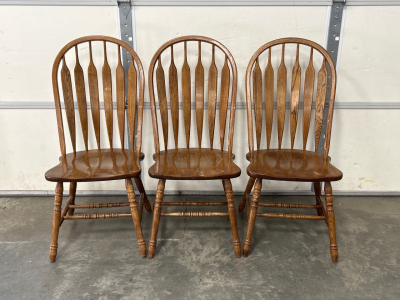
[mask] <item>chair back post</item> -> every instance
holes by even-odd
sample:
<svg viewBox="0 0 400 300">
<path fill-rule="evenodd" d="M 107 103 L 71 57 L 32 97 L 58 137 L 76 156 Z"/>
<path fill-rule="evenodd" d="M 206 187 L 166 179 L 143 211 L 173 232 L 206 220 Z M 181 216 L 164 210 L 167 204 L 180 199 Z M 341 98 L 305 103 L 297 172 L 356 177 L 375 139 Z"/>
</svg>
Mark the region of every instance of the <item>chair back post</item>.
<svg viewBox="0 0 400 300">
<path fill-rule="evenodd" d="M 133 130 L 133 135 L 136 140 L 136 149 L 135 149 L 137 158 L 138 157 L 140 157 L 141 151 L 142 141 L 142 137 L 143 115 L 144 98 L 145 82 L 145 76 L 143 67 L 140 61 L 139 57 L 137 57 L 139 64 L 137 64 L 139 71 L 139 91 L 138 112 L 136 136 L 135 138 Z M 131 148 L 134 149 L 134 145 L 131 137 Z M 133 127 L 132 129 L 130 129 L 132 132 Z"/>
<path fill-rule="evenodd" d="M 260 49 L 255 53 L 250 60 L 250 61 L 246 70 L 246 79 L 245 77 L 246 82 L 245 86 L 246 96 L 247 119 L 248 135 L 248 141 L 250 156 L 251 158 L 253 155 L 254 150 L 253 131 L 253 127 L 252 106 L 251 93 L 250 89 L 251 85 L 250 80 L 252 67 L 253 68 L 254 61 L 258 58 L 259 54 L 263 52 L 264 50 L 260 51 Z"/>
<path fill-rule="evenodd" d="M 154 146 L 156 155 L 159 155 L 160 151 L 159 140 L 158 128 L 157 117 L 155 99 L 153 81 L 153 73 L 155 64 L 158 59 L 160 54 L 164 49 L 161 47 L 154 55 L 150 63 L 148 74 L 148 79 L 149 95 L 151 108 L 152 122 L 153 132 Z"/>
<path fill-rule="evenodd" d="M 332 128 L 333 116 L 335 97 L 336 92 L 337 76 L 336 69 L 332 60 L 328 53 L 327 54 L 330 60 L 326 59 L 330 67 L 331 79 L 331 84 L 329 100 L 326 127 L 325 135 L 324 150 L 324 159 L 327 163 L 328 159 L 330 146 L 331 132 Z"/>
<path fill-rule="evenodd" d="M 71 140 L 73 147 L 73 152 L 76 153 L 75 138 L 75 112 L 70 71 L 65 64 L 65 54 L 74 47 L 75 49 L 76 59 L 74 72 L 75 82 L 75 87 L 82 130 L 86 151 L 88 151 L 87 130 L 87 113 L 85 83 L 82 67 L 80 65 L 78 55 L 77 45 L 88 42 L 90 51 L 90 62 L 88 70 L 88 77 L 91 108 L 94 128 L 96 135 L 98 150 L 100 150 L 99 95 L 98 87 L 97 70 L 93 63 L 91 46 L 93 41 L 103 42 L 104 51 L 106 50 L 106 42 L 118 45 L 118 64 L 116 72 L 117 80 L 117 110 L 119 130 L 121 142 L 121 148 L 124 149 L 124 135 L 125 107 L 127 102 L 128 106 L 127 112 L 128 114 L 129 138 L 132 150 L 139 158 L 141 151 L 142 128 L 143 118 L 144 86 L 145 82 L 143 66 L 136 52 L 127 44 L 118 39 L 106 36 L 86 36 L 74 40 L 65 45 L 58 54 L 53 64 L 52 73 L 52 80 L 60 146 L 62 157 L 66 159 L 66 147 L 63 122 L 59 87 L 58 82 L 58 76 L 61 60 L 63 64 L 61 72 L 62 87 L 66 109 L 68 124 L 71 136 Z M 111 71 L 107 61 L 107 53 L 104 52 L 104 62 L 102 73 L 103 86 L 104 92 L 104 107 L 106 115 L 107 130 L 110 142 L 110 148 L 113 148 L 112 141 L 112 122 L 113 108 L 111 76 Z M 127 100 L 125 94 L 125 74 L 121 62 L 121 57 L 120 46 L 128 51 L 131 56 L 130 60 L 131 64 L 128 73 L 128 95 Z M 137 125 L 137 132 L 135 137 L 135 117 L 136 103 L 138 108 Z M 139 91 L 137 100 L 137 71 L 139 76 Z"/>
<path fill-rule="evenodd" d="M 237 67 L 233 57 L 226 47 L 225 49 L 232 68 L 233 79 L 232 82 L 232 91 L 231 98 L 230 117 L 229 125 L 228 140 L 228 153 L 230 158 L 232 157 L 233 145 L 234 128 L 235 118 L 236 107 L 237 87 Z"/>
<path fill-rule="evenodd" d="M 175 44 L 184 42 L 185 60 L 181 74 L 186 73 L 187 77 L 182 80 L 185 81 L 190 80 L 190 70 L 186 60 L 187 52 L 186 42 L 190 41 L 198 41 L 199 57 L 196 69 L 196 96 L 195 94 L 196 112 L 201 112 L 197 110 L 204 109 L 204 103 L 197 102 L 198 91 L 201 98 L 204 97 L 204 69 L 201 64 L 201 43 L 204 42 L 220 49 L 225 55 L 225 66 L 229 69 L 225 70 L 225 86 L 223 87 L 221 81 L 221 91 L 229 103 L 230 77 L 230 72 L 232 72 L 232 85 L 230 101 L 231 105 L 230 110 L 230 117 L 228 129 L 228 141 L 227 146 L 229 155 L 232 156 L 234 126 L 237 90 L 237 69 L 236 64 L 232 55 L 226 47 L 216 40 L 207 37 L 191 35 L 175 38 L 163 44 L 155 53 L 150 63 L 148 75 L 148 81 L 152 118 L 154 144 L 156 155 L 160 154 L 160 143 L 158 130 L 158 126 L 154 85 L 154 76 L 157 63 L 157 89 L 160 88 L 162 100 L 160 104 L 160 111 L 166 118 L 166 96 L 164 71 L 161 65 L 161 55 L 167 48 L 171 47 L 171 58 L 170 75 L 174 76 L 172 80 L 177 80 L 176 69 L 173 56 L 173 48 Z M 184 100 L 192 99 L 190 83 L 188 87 L 188 82 L 182 82 L 182 99 L 184 113 L 191 109 Z M 203 118 L 197 125 L 198 140 L 201 141 Z M 224 146 L 223 139 L 226 129 L 220 124 L 221 149 Z M 163 124 L 163 133 L 168 135 L 168 130 L 164 128 L 166 123 L 168 127 L 168 122 L 163 119 L 163 115 L 161 115 L 161 120 Z M 170 86 L 170 95 L 177 92 L 177 87 Z M 186 118 L 185 123 L 186 139 L 191 134 L 186 127 Z M 167 150 L 167 140 L 164 136 L 164 145 Z M 177 133 L 174 127 L 174 136 L 176 139 Z M 214 63 L 214 47 L 213 50 L 213 59 L 212 63 Z M 160 92 L 157 99 L 160 101 Z M 229 60 L 230 70 L 227 64 Z M 171 110 L 174 105 L 171 102 Z M 189 143 L 187 139 L 187 147 L 189 147 Z M 177 141 L 175 141 L 175 147 L 177 147 Z M 224 108 L 226 113 L 227 104 Z M 201 148 L 201 143 L 198 147 Z M 209 68 L 215 67 L 215 65 Z"/>
<path fill-rule="evenodd" d="M 59 59 L 57 64 L 56 66 L 57 57 L 54 63 L 52 73 L 53 91 L 55 104 L 57 123 L 59 139 L 61 155 L 62 155 L 62 159 L 65 160 L 66 158 L 66 148 L 64 132 L 63 126 L 63 122 L 61 108 L 61 104 L 60 100 L 58 84 L 53 84 L 55 82 L 57 83 L 57 75 L 58 71 Z"/>
<path fill-rule="evenodd" d="M 325 132 L 324 153 L 324 160 L 328 161 L 331 133 L 333 116 L 337 78 L 336 69 L 332 59 L 327 51 L 320 45 L 312 41 L 300 38 L 282 38 L 267 43 L 260 47 L 253 55 L 250 60 L 246 71 L 246 75 L 245 79 L 247 116 L 249 150 L 251 156 L 253 156 L 254 149 L 253 126 L 253 108 L 252 95 L 254 98 L 254 93 L 251 92 L 251 83 L 252 71 L 255 66 L 259 56 L 268 49 L 270 50 L 269 54 L 270 56 L 272 46 L 282 45 L 282 54 L 281 67 L 283 61 L 283 68 L 284 66 L 284 61 L 283 57 L 285 44 L 293 44 L 309 46 L 313 50 L 317 50 L 323 57 L 323 64 L 321 69 L 326 71 L 325 62 L 328 66 L 330 71 L 331 85 L 329 93 L 327 120 Z M 319 97 L 322 105 L 319 112 L 322 113 L 325 104 L 326 92 L 326 84 L 327 74 L 325 73 L 321 81 L 318 76 L 318 81 L 322 83 L 317 89 L 317 99 L 318 97 L 318 90 L 322 91 Z M 323 132 L 319 133 L 315 132 L 316 141 L 318 141 Z M 298 49 L 297 47 L 296 64 L 298 64 Z M 310 60 L 311 62 L 313 56 L 311 50 Z M 295 119 L 297 123 L 297 111 L 296 112 Z M 294 139 L 292 136 L 292 149 Z M 256 105 L 254 105 L 254 110 L 256 110 Z M 316 145 L 315 151 L 317 151 L 317 143 Z M 286 74 L 286 67 L 284 74 Z M 279 76 L 279 69 L 278 71 L 278 78 Z M 298 111 L 298 102 L 297 104 L 297 109 Z M 320 121 L 322 124 L 322 118 Z M 257 142 L 259 144 L 258 139 Z"/>
</svg>

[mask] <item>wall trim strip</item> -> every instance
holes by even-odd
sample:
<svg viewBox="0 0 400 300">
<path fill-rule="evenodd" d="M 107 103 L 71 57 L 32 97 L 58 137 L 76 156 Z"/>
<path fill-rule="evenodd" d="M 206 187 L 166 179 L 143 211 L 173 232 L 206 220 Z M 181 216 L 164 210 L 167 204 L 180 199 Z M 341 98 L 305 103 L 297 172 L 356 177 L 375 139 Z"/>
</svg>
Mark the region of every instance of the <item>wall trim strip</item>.
<svg viewBox="0 0 400 300">
<path fill-rule="evenodd" d="M 335 102 L 335 109 L 395 109 L 400 109 L 400 102 Z M 47 101 L 20 101 L 16 102 L 10 101 L 0 101 L 0 109 L 54 109 L 54 103 Z M 236 108 L 241 110 L 246 109 L 246 102 L 236 102 Z M 144 105 L 144 109 L 150 109 L 150 103 L 145 101 Z M 100 102 L 100 108 L 104 110 L 104 105 Z M 287 108 L 290 108 L 290 103 L 286 102 Z M 195 109 L 195 104 L 192 102 L 192 109 Z M 207 108 L 207 102 L 205 102 L 205 108 Z M 180 103 L 180 109 L 182 109 L 182 103 Z M 88 109 L 90 109 L 90 105 L 88 102 Z M 113 103 L 115 109 L 116 107 L 116 103 Z M 300 108 L 302 108 L 302 103 L 300 103 Z M 276 103 L 274 103 L 275 107 L 276 109 Z M 64 104 L 62 102 L 62 108 L 63 106 Z M 77 105 L 75 102 L 75 108 Z M 313 107 L 315 104 L 313 102 Z"/>
<path fill-rule="evenodd" d="M 225 0 L 211 1 L 213 0 L 177 0 L 173 1 L 165 0 L 132 0 L 130 4 L 137 6 L 323 6 L 332 5 L 332 1 L 326 0 L 283 0 L 279 1 L 275 0 L 260 0 L 256 1 L 252 0 L 247 1 L 243 0 L 239 1 Z M 118 2 L 128 2 L 130 1 L 104 0 L 35 0 L 0 0 L 0 5 L 25 6 L 114 6 L 118 5 Z M 400 0 L 388 0 L 384 1 L 370 0 L 346 0 L 346 6 L 400 6 Z"/>
<path fill-rule="evenodd" d="M 331 5 L 333 1 L 325 0 L 279 0 L 260 0 L 256 1 L 252 0 L 245 1 L 220 0 L 216 1 L 212 0 L 205 0 L 201 1 L 197 0 L 177 0 L 173 1 L 165 0 L 132 0 L 131 3 L 136 6 L 322 6 Z"/>
<path fill-rule="evenodd" d="M 82 0 L 84 1 L 76 0 L 37 0 L 39 1 L 33 0 L 0 0 L 0 5 L 24 6 L 114 6 L 118 5 L 117 0 Z"/>
</svg>

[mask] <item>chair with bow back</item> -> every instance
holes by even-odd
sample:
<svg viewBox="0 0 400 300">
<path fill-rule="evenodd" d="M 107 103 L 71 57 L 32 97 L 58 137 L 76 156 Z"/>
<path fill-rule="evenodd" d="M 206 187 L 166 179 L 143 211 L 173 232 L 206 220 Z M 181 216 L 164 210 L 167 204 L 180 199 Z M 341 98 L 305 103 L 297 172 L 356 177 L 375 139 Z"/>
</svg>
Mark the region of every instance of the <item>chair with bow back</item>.
<svg viewBox="0 0 400 300">
<path fill-rule="evenodd" d="M 57 253 L 59 228 L 64 220 L 132 217 L 137 236 L 139 250 L 142 256 L 146 257 L 146 247 L 141 228 L 141 218 L 143 205 L 151 213 L 151 206 L 148 200 L 140 177 L 141 169 L 139 163 L 144 157 L 141 149 L 144 85 L 144 74 L 142 65 L 139 58 L 129 45 L 117 39 L 104 36 L 87 36 L 71 41 L 58 54 L 53 64 L 52 78 L 61 155 L 59 164 L 46 172 L 45 177 L 48 181 L 56 182 L 53 222 L 50 250 L 50 261 L 54 263 Z M 109 180 L 125 179 L 125 183 L 129 202 L 113 203 L 75 204 L 75 196 L 78 182 L 109 181 Z M 103 50 L 102 84 L 103 88 L 104 108 L 109 148 L 101 148 L 100 143 L 100 106 L 97 70 L 93 62 L 94 53 L 91 48 L 96 42 Z M 114 146 L 113 135 L 113 89 L 111 68 L 108 62 L 110 58 L 106 47 L 117 49 L 116 85 L 116 106 L 117 120 L 120 144 L 118 148 Z M 74 214 L 75 209 L 110 208 L 124 206 L 130 207 L 130 211 L 123 213 L 84 214 Z M 58 82 L 60 76 L 63 99 L 73 153 L 67 153 L 64 132 L 63 116 Z M 87 94 L 85 82 L 85 77 L 89 90 L 90 108 L 94 131 L 96 148 L 91 150 L 89 146 L 88 113 Z M 75 116 L 74 94 L 76 95 L 77 105 L 83 140 L 84 150 L 77 152 L 76 127 L 79 126 Z M 83 45 L 89 48 L 89 64 L 86 76 L 80 63 L 78 45 Z M 127 51 L 130 63 L 127 81 L 127 100 L 125 94 L 125 72 L 121 62 L 121 47 Z M 66 54 L 72 50 L 71 56 L 75 56 L 74 79 L 75 93 L 73 92 L 72 77 L 66 62 Z M 62 210 L 63 190 L 63 182 L 70 182 L 69 198 Z M 126 149 L 125 142 L 125 116 L 126 112 L 129 129 L 129 139 L 130 149 Z M 139 210 L 136 202 L 132 179 L 133 177 L 140 193 Z M 137 126 L 137 131 L 135 137 L 135 121 Z M 127 101 L 127 112 L 125 108 Z"/>
<path fill-rule="evenodd" d="M 237 257 L 241 257 L 241 252 L 232 188 L 230 179 L 240 176 L 241 170 L 233 161 L 232 149 L 237 85 L 237 71 L 235 62 L 230 52 L 220 43 L 210 38 L 198 36 L 186 36 L 173 39 L 161 46 L 154 55 L 150 64 L 149 73 L 149 89 L 152 115 L 155 152 L 154 156 L 155 164 L 148 169 L 150 177 L 159 179 L 154 207 L 152 229 L 149 245 L 148 257 L 154 257 L 158 227 L 161 216 L 180 217 L 200 217 L 229 216 L 233 237 L 234 250 Z M 171 180 L 221 180 L 228 202 L 163 202 L 163 197 L 166 179 Z M 197 145 L 190 147 L 191 115 L 192 98 L 190 68 L 188 61 L 188 54 L 187 45 L 191 42 L 195 42 L 198 56 L 194 81 L 195 89 L 194 93 L 195 115 L 197 138 Z M 202 64 L 202 46 L 207 45 L 210 49 L 211 61 L 208 71 L 208 106 L 209 149 L 202 146 L 204 111 L 205 107 L 204 98 L 205 83 L 204 68 Z M 183 118 L 185 137 L 185 147 L 178 148 L 179 111 L 178 74 L 174 59 L 174 54 L 182 53 L 184 58 L 181 75 Z M 207 206 L 228 205 L 228 212 L 161 212 L 162 205 L 183 206 Z M 172 126 L 169 126 L 166 84 L 161 55 L 165 52 L 164 58 L 168 58 L 169 51 L 169 87 L 170 111 Z M 153 82 L 154 75 L 156 77 L 157 95 L 162 126 L 164 151 L 160 151 L 157 116 L 157 112 Z M 221 80 L 220 89 L 218 90 L 218 72 L 216 64 L 216 49 L 224 58 L 224 65 L 221 72 Z M 217 103 L 219 103 L 219 145 L 214 146 L 214 133 Z M 229 131 L 227 141 L 227 151 L 224 151 L 228 105 L 230 101 Z M 172 127 L 175 146 L 168 148 L 168 130 Z M 232 72 L 232 85 L 229 79 Z M 220 96 L 218 102 L 218 91 Z"/>
<path fill-rule="evenodd" d="M 336 262 L 338 258 L 331 181 L 336 181 L 342 179 L 342 172 L 332 165 L 328 156 L 330 144 L 336 85 L 336 72 L 334 64 L 327 51 L 317 43 L 299 38 L 284 38 L 269 42 L 258 49 L 250 60 L 246 72 L 246 94 L 249 152 L 246 157 L 251 162 L 247 169 L 247 173 L 250 177 L 243 197 L 239 207 L 240 212 L 246 207 L 248 222 L 243 251 L 243 256 L 248 256 L 252 234 L 256 217 L 263 217 L 293 219 L 324 220 L 328 226 L 330 241 L 330 250 L 332 261 Z M 259 202 L 260 193 L 263 179 L 271 180 L 313 182 L 316 200 L 316 205 Z M 287 44 L 297 44 L 296 56 L 291 77 L 290 124 L 290 149 L 283 149 L 282 144 L 285 120 L 286 106 L 287 72 L 285 64 L 285 48 Z M 302 149 L 294 149 L 301 94 L 301 69 L 299 61 L 300 46 L 310 48 L 310 55 L 305 73 L 304 83 L 302 125 L 303 143 Z M 258 206 L 274 208 L 293 208 L 316 209 L 318 215 L 287 214 L 279 213 L 257 213 Z M 306 146 L 309 133 L 313 101 L 315 97 L 315 151 L 307 151 Z M 273 119 L 274 101 L 276 93 L 278 149 L 271 149 L 271 140 Z M 281 47 L 281 61 L 277 73 L 276 81 L 274 81 L 274 70 L 272 66 L 271 49 L 275 47 Z M 316 95 L 314 98 L 314 89 L 315 73 L 313 65 L 314 53 L 322 56 L 322 66 L 318 73 Z M 268 51 L 267 65 L 264 72 L 264 81 L 258 58 L 264 51 Z M 266 125 L 266 141 L 267 149 L 261 149 L 261 138 L 263 119 Z M 325 132 L 323 130 L 323 120 L 326 94 L 328 97 L 328 107 Z M 322 135 L 326 135 L 323 146 L 323 153 L 317 152 Z M 324 183 L 326 208 L 321 199 L 321 182 Z M 253 109 L 257 149 L 254 149 L 253 128 Z M 331 79 L 331 87 L 327 94 L 327 81 L 330 73 Z M 248 196 L 254 184 L 254 190 L 251 202 Z M 263 118 L 263 101 L 265 106 L 265 117 Z M 278 87 L 275 94 L 273 86 Z"/>
</svg>

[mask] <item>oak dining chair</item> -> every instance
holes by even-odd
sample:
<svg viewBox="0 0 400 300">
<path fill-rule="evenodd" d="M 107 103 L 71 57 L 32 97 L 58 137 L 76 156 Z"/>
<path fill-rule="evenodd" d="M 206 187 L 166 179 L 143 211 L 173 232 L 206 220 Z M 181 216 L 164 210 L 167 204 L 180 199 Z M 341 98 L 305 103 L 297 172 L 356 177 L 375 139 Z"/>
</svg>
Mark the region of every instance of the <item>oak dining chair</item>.
<svg viewBox="0 0 400 300">
<path fill-rule="evenodd" d="M 150 177 L 159 179 L 154 207 L 152 227 L 148 256 L 153 258 L 155 250 L 160 217 L 202 217 L 229 216 L 232 231 L 234 251 L 237 257 L 241 257 L 241 252 L 232 187 L 230 179 L 240 176 L 241 170 L 233 161 L 234 155 L 232 153 L 237 85 L 237 68 L 233 57 L 227 48 L 217 41 L 210 38 L 199 36 L 185 36 L 170 40 L 161 46 L 154 55 L 150 63 L 148 80 L 152 118 L 155 152 L 154 156 L 155 163 L 150 167 L 149 172 Z M 165 184 L 167 180 L 222 180 L 227 202 L 163 202 Z M 227 205 L 227 212 L 162 212 L 162 206 L 212 206 Z M 193 98 L 191 71 L 188 61 L 189 51 L 189 45 L 194 46 L 197 57 L 194 80 L 194 96 Z M 203 141 L 203 133 L 205 102 L 205 85 L 207 85 L 208 131 L 209 140 Z M 190 142 L 192 113 L 191 112 L 192 102 L 195 109 L 195 128 L 191 129 L 197 133 L 197 141 Z M 183 119 L 182 124 L 184 131 L 183 138 L 179 139 L 179 99 L 181 99 L 183 111 Z M 158 110 L 161 118 L 164 152 L 160 148 L 157 111 Z M 208 77 L 206 77 L 201 57 L 207 54 L 211 57 L 209 66 L 207 62 L 208 72 Z M 220 75 L 220 83 L 218 87 L 217 51 L 221 58 L 223 65 Z M 219 118 L 219 140 L 214 142 L 215 117 Z M 168 83 L 166 81 L 162 64 L 163 58 L 169 63 Z M 226 150 L 224 150 L 228 107 L 230 102 L 229 125 Z M 184 60 L 179 74 L 175 64 L 179 56 Z M 168 140 L 170 127 L 172 129 L 174 142 L 169 144 Z M 154 83 L 154 76 L 156 81 L 158 109 L 157 109 Z M 167 83 L 169 87 L 169 108 L 167 98 Z M 182 93 L 178 93 L 180 84 Z M 210 146 L 204 148 L 204 142 Z M 171 118 L 171 124 L 168 119 L 169 114 Z M 219 113 L 216 111 L 219 103 Z M 183 147 L 178 147 L 181 142 Z"/>
<path fill-rule="evenodd" d="M 148 200 L 140 177 L 141 169 L 139 162 L 145 157 L 141 151 L 141 145 L 144 87 L 144 71 L 138 55 L 125 43 L 115 38 L 103 36 L 87 36 L 72 41 L 62 48 L 54 62 L 52 72 L 52 79 L 61 156 L 59 164 L 46 172 L 45 177 L 48 181 L 56 182 L 52 232 L 50 248 L 50 261 L 54 263 L 57 253 L 59 228 L 64 220 L 91 219 L 102 219 L 126 217 L 132 217 L 136 232 L 138 245 L 141 256 L 146 257 L 146 245 L 142 234 L 141 219 L 143 205 L 151 213 L 151 206 Z M 78 182 L 108 181 L 124 178 L 129 202 L 111 203 L 75 204 L 75 196 Z M 74 209 L 87 209 L 121 207 L 127 206 L 131 210 L 124 213 L 76 214 Z M 130 63 L 127 79 L 127 100 L 125 94 L 125 73 L 121 61 L 121 47 L 127 51 Z M 119 137 L 119 141 L 114 141 L 113 121 L 114 113 L 113 88 L 116 93 L 116 111 Z M 67 145 L 64 134 L 63 111 L 67 122 L 73 152 L 67 153 Z M 108 142 L 101 140 L 101 104 L 104 105 L 104 111 Z M 61 211 L 63 197 L 63 182 L 70 182 L 69 198 Z M 103 61 L 102 66 L 101 81 L 98 80 L 98 74 L 94 61 L 95 57 Z M 72 76 L 66 62 L 66 57 L 71 58 L 75 57 L 74 76 Z M 132 179 L 134 179 L 140 193 L 139 210 L 136 200 Z M 125 125 L 126 113 L 129 133 L 129 142 L 125 143 L 126 130 Z M 88 63 L 87 74 L 83 69 L 80 63 L 80 59 Z M 112 70 L 109 63 L 110 58 L 114 58 L 116 68 Z M 65 109 L 63 109 L 59 89 L 59 81 L 61 81 L 62 97 Z M 84 145 L 83 150 L 78 151 L 76 146 L 79 142 Z M 81 141 L 75 137 L 81 133 L 83 137 Z M 76 108 L 79 115 L 79 123 L 76 119 Z M 90 117 L 93 122 L 93 131 L 90 126 Z M 102 93 L 104 101 L 99 101 Z M 135 121 L 138 129 L 135 134 Z M 90 100 L 87 104 L 87 93 Z M 103 89 L 99 90 L 99 82 Z M 91 142 L 95 145 L 91 150 Z M 91 112 L 88 117 L 89 106 Z M 81 127 L 80 132 L 75 129 Z M 98 47 L 92 50 L 94 46 Z M 130 147 L 125 145 L 129 143 Z"/>
<path fill-rule="evenodd" d="M 255 52 L 248 65 L 245 78 L 248 134 L 249 152 L 246 156 L 250 163 L 247 169 L 247 173 L 250 177 L 243 197 L 239 207 L 240 212 L 246 207 L 248 221 L 242 256 L 248 256 L 256 217 L 315 220 L 325 220 L 329 233 L 331 258 L 335 263 L 338 259 L 338 249 L 336 239 L 335 218 L 331 182 L 342 179 L 342 172 L 330 163 L 329 153 L 337 76 L 334 64 L 328 52 L 321 46 L 314 42 L 299 38 L 283 38 L 266 43 Z M 259 202 L 263 179 L 270 180 L 312 182 L 314 187 L 316 200 L 316 205 Z M 283 138 L 287 99 L 287 83 L 288 77 L 285 62 L 290 60 L 285 52 L 285 47 L 291 44 L 296 46 L 296 56 L 290 61 L 294 62 L 291 74 L 289 123 L 290 137 L 290 149 L 289 142 L 282 144 Z M 258 213 L 258 206 L 272 208 L 291 208 L 316 209 L 316 215 L 273 213 Z M 303 101 L 302 126 L 302 149 L 295 149 L 295 141 L 301 96 Z M 306 150 L 307 142 L 311 124 L 314 97 L 315 99 L 314 124 L 314 151 Z M 274 110 L 274 98 L 276 98 L 277 113 L 277 148 L 271 146 Z M 302 72 L 299 58 L 300 47 L 310 54 L 306 58 L 306 68 L 304 76 L 303 93 L 301 84 Z M 317 76 L 315 93 L 315 81 L 314 60 L 315 56 L 320 56 L 322 64 Z M 275 76 L 272 53 L 280 53 L 280 64 Z M 323 120 L 326 94 L 328 98 L 328 108 L 326 120 L 326 128 L 323 132 Z M 263 123 L 266 129 L 266 147 L 262 148 L 261 143 Z M 317 152 L 321 137 L 325 135 L 325 140 L 322 153 Z M 261 60 L 260 56 L 265 52 L 266 58 L 261 62 L 266 63 L 264 75 L 260 67 Z M 321 198 L 321 183 L 324 183 L 326 207 Z M 255 126 L 256 148 L 254 150 L 253 122 Z M 327 85 L 329 75 L 331 85 L 327 95 Z M 254 184 L 254 189 L 251 201 L 249 195 Z M 281 144 L 287 145 L 286 150 Z M 263 104 L 266 110 L 263 114 Z"/>
</svg>

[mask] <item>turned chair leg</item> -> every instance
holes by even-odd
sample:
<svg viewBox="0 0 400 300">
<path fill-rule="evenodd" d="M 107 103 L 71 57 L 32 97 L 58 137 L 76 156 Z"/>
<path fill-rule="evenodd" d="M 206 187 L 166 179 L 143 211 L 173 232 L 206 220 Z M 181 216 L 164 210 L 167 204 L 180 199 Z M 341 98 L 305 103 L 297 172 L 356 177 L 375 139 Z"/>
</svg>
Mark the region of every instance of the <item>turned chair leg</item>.
<svg viewBox="0 0 400 300">
<path fill-rule="evenodd" d="M 314 188 L 316 200 L 316 205 L 322 205 L 321 194 L 321 186 L 320 182 L 314 182 Z M 320 208 L 315 209 L 317 210 L 318 216 L 322 216 L 324 215 L 322 209 Z"/>
<path fill-rule="evenodd" d="M 138 209 L 139 211 L 140 219 L 142 222 L 143 212 L 143 203 L 144 199 L 143 198 L 143 194 L 140 194 L 139 199 Z"/>
<path fill-rule="evenodd" d="M 253 187 L 255 180 L 255 178 L 251 177 L 250 177 L 247 184 L 245 191 L 245 192 L 239 205 L 239 207 L 238 211 L 241 212 L 242 212 L 246 205 L 247 198 L 249 195 Z"/>
<path fill-rule="evenodd" d="M 250 195 L 248 195 L 250 194 L 246 195 L 246 215 L 248 221 L 250 216 L 251 202 Z"/>
<path fill-rule="evenodd" d="M 151 212 L 151 205 L 147 197 L 147 195 L 144 188 L 143 184 L 140 177 L 134 177 L 135 183 L 140 193 L 143 198 L 143 202 L 144 206 L 148 212 Z"/>
<path fill-rule="evenodd" d="M 76 182 L 70 182 L 70 184 L 69 197 L 72 198 L 70 205 L 75 205 L 75 198 L 76 194 L 77 184 Z M 70 208 L 68 210 L 68 215 L 72 216 L 74 214 L 74 210 L 76 209 Z"/>
<path fill-rule="evenodd" d="M 136 233 L 137 237 L 137 239 L 138 247 L 142 257 L 146 257 L 146 247 L 142 232 L 140 217 L 139 211 L 137 207 L 133 184 L 131 180 L 132 179 L 126 179 L 125 182 L 128 198 L 129 200 L 131 213 Z"/>
<path fill-rule="evenodd" d="M 247 227 L 245 241 L 244 239 L 243 256 L 247 257 L 249 253 L 251 242 L 251 238 L 253 230 L 256 217 L 260 193 L 262 186 L 262 179 L 258 178 L 257 178 L 255 182 L 254 190 L 253 193 L 251 206 L 249 215 Z"/>
<path fill-rule="evenodd" d="M 157 188 L 156 198 L 154 204 L 153 218 L 152 225 L 151 235 L 149 243 L 149 248 L 148 255 L 149 259 L 154 257 L 154 253 L 156 249 L 157 237 L 158 228 L 161 214 L 162 205 L 164 193 L 165 185 L 165 179 L 160 179 Z"/>
<path fill-rule="evenodd" d="M 336 240 L 335 218 L 334 210 L 333 205 L 333 200 L 331 183 L 329 182 L 325 182 L 325 192 L 326 210 L 327 216 L 326 214 L 326 219 L 328 226 L 330 242 L 330 249 L 331 257 L 333 262 L 337 262 L 338 260 L 338 248 Z"/>
<path fill-rule="evenodd" d="M 61 212 L 61 208 L 63 197 L 63 183 L 58 181 L 56 186 L 55 193 L 55 197 L 53 215 L 52 232 L 50 248 L 49 255 L 50 262 L 55 262 L 57 253 L 58 245 L 58 237 L 60 225 Z"/>
<path fill-rule="evenodd" d="M 230 179 L 223 179 L 222 181 L 224 189 L 228 204 L 228 213 L 230 221 L 233 238 L 233 243 L 234 251 L 237 258 L 241 257 L 241 249 L 239 236 L 238 231 L 237 221 L 233 195 L 232 186 Z"/>
</svg>

